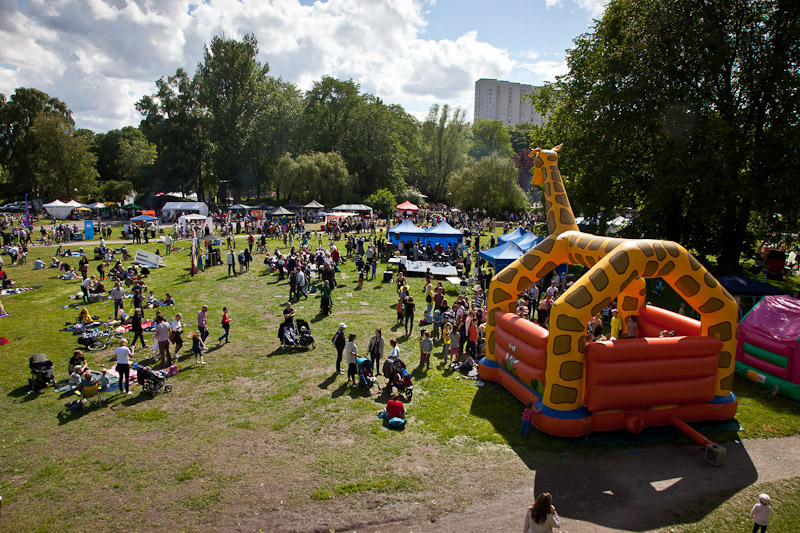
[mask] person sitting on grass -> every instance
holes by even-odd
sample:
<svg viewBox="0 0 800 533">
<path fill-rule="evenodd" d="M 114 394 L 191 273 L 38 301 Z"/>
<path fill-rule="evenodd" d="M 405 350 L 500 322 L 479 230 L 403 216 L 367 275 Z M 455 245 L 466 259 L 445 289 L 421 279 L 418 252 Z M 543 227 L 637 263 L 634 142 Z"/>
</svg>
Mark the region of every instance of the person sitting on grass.
<svg viewBox="0 0 800 533">
<path fill-rule="evenodd" d="M 385 409 L 379 413 L 378 417 L 387 421 L 388 425 L 392 428 L 400 428 L 404 427 L 406 423 L 405 416 L 405 409 L 398 393 L 392 395 L 392 399 L 388 401 Z"/>
<path fill-rule="evenodd" d="M 472 355 L 468 353 L 463 361 L 459 364 L 457 361 L 452 364 L 452 369 L 462 373 L 463 374 L 469 374 L 473 369 L 475 364 Z"/>
</svg>

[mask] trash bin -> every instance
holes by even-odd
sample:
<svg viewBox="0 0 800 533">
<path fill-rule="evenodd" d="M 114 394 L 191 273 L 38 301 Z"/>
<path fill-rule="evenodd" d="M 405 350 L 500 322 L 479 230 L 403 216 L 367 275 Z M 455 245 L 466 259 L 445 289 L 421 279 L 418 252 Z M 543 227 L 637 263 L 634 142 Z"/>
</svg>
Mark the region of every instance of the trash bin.
<svg viewBox="0 0 800 533">
<path fill-rule="evenodd" d="M 392 282 L 393 275 L 393 271 L 389 270 L 387 270 L 383 272 L 383 281 L 384 283 L 388 283 Z"/>
</svg>

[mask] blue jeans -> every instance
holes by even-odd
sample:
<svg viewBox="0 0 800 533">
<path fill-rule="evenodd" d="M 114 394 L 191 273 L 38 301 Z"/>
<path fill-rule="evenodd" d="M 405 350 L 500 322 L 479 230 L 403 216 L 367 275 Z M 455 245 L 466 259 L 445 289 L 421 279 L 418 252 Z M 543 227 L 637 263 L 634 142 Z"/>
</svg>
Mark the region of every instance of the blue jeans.
<svg viewBox="0 0 800 533">
<path fill-rule="evenodd" d="M 530 421 L 523 420 L 521 424 L 520 435 L 526 438 L 528 438 L 530 432 L 531 426 L 532 425 Z"/>
<path fill-rule="evenodd" d="M 221 336 L 219 338 L 220 343 L 224 338 L 226 342 L 230 342 L 228 341 L 229 331 L 230 327 L 229 324 L 223 324 L 223 326 L 225 333 Z"/>
</svg>

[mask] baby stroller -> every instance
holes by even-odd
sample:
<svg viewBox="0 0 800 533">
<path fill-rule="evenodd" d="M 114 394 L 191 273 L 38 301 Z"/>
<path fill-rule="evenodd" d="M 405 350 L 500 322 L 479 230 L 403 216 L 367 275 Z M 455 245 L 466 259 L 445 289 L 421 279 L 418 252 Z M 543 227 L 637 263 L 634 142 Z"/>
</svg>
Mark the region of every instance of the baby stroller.
<svg viewBox="0 0 800 533">
<path fill-rule="evenodd" d="M 390 395 L 393 387 L 397 388 L 398 392 L 402 392 L 406 394 L 408 403 L 411 401 L 413 394 L 413 384 L 410 373 L 406 369 L 406 365 L 399 358 L 395 359 L 390 358 L 384 364 L 384 374 L 388 380 L 385 390 Z"/>
<path fill-rule="evenodd" d="M 370 359 L 364 357 L 360 357 L 357 359 L 359 378 L 358 387 L 359 389 L 364 388 L 370 389 L 377 383 L 377 379 L 374 376 L 372 370 L 372 363 Z"/>
<path fill-rule="evenodd" d="M 291 348 L 296 348 L 300 346 L 300 339 L 294 322 L 286 321 L 279 326 L 278 337 L 281 343 L 281 349 L 284 350 Z"/>
<path fill-rule="evenodd" d="M 310 327 L 309 323 L 301 319 L 296 320 L 297 333 L 300 347 L 306 348 L 310 347 L 315 349 L 315 340 L 311 333 Z"/>
<path fill-rule="evenodd" d="M 168 375 L 166 371 L 154 370 L 147 366 L 138 365 L 137 369 L 137 383 L 142 386 L 144 392 L 148 392 L 154 397 L 162 387 L 166 393 L 171 391 L 171 385 L 167 384 Z"/>
<path fill-rule="evenodd" d="M 30 357 L 29 364 L 32 376 L 29 380 L 30 390 L 28 394 L 34 393 L 51 385 L 55 386 L 53 370 L 53 364 L 44 353 L 37 353 Z"/>
</svg>

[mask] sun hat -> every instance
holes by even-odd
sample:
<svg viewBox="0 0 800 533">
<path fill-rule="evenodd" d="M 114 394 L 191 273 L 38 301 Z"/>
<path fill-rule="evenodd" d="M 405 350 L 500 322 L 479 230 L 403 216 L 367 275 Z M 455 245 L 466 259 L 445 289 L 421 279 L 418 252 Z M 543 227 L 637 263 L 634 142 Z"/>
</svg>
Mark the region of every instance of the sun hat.
<svg viewBox="0 0 800 533">
<path fill-rule="evenodd" d="M 342 329 L 344 329 L 348 326 L 343 322 L 339 324 L 339 328 Z"/>
<path fill-rule="evenodd" d="M 759 495 L 759 500 L 764 504 L 769 504 L 770 502 L 770 496 L 768 495 L 769 494 L 763 493 Z"/>
</svg>

